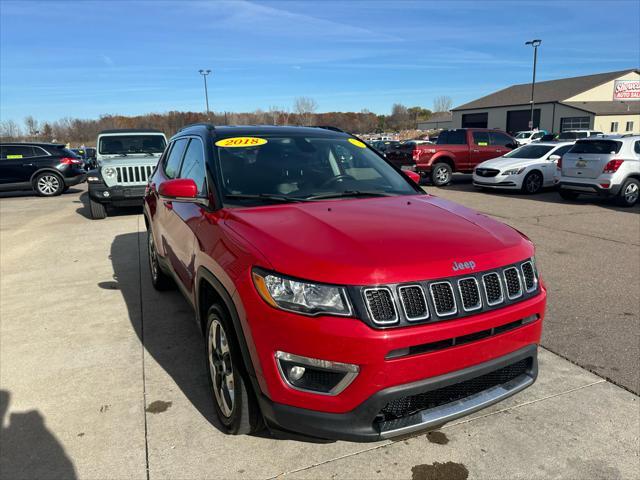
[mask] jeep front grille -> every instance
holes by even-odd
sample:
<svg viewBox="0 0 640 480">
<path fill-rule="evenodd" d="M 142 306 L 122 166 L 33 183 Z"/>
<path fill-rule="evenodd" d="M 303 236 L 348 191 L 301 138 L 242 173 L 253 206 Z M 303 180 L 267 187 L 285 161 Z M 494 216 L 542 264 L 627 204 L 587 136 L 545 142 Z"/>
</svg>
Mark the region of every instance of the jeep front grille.
<svg viewBox="0 0 640 480">
<path fill-rule="evenodd" d="M 529 261 L 522 263 L 521 268 L 526 291 L 530 292 L 536 289 L 537 285 L 537 280 L 532 262 Z"/>
<path fill-rule="evenodd" d="M 154 166 L 148 165 L 141 166 L 120 166 L 116 167 L 117 177 L 117 182 L 120 184 L 145 184 L 153 172 Z"/>
<path fill-rule="evenodd" d="M 420 285 L 412 285 L 399 287 L 400 298 L 405 315 L 409 321 L 423 320 L 429 317 L 429 312 L 426 298 L 423 290 Z"/>
<path fill-rule="evenodd" d="M 533 260 L 525 261 L 488 271 L 468 273 L 457 277 L 444 278 L 431 281 L 418 281 L 407 284 L 389 284 L 372 287 L 350 287 L 353 294 L 359 297 L 356 303 L 356 308 L 362 315 L 363 320 L 368 320 L 372 326 L 382 328 L 458 318 L 503 307 L 530 298 L 539 292 L 539 283 Z"/>
<path fill-rule="evenodd" d="M 522 287 L 519 274 L 517 268 L 513 267 L 507 269 L 503 271 L 507 293 L 509 299 L 514 299 L 520 297 L 522 294 Z"/>
<path fill-rule="evenodd" d="M 373 288 L 365 290 L 365 297 L 368 309 L 372 319 L 375 323 L 380 324 L 392 323 L 396 322 L 398 318 L 394 300 L 390 289 L 385 287 L 381 288 Z"/>
<path fill-rule="evenodd" d="M 462 302 L 462 306 L 465 311 L 471 311 L 476 310 L 482 307 L 482 303 L 478 283 L 474 277 L 468 277 L 457 281 L 460 295 Z"/>
<path fill-rule="evenodd" d="M 446 316 L 455 314 L 457 311 L 453 290 L 449 282 L 439 282 L 430 284 L 431 297 L 434 303 L 436 313 L 440 316 Z"/>
<path fill-rule="evenodd" d="M 493 306 L 502 303 L 504 299 L 500 278 L 497 273 L 493 272 L 483 276 L 483 281 L 486 298 L 489 306 Z"/>
</svg>

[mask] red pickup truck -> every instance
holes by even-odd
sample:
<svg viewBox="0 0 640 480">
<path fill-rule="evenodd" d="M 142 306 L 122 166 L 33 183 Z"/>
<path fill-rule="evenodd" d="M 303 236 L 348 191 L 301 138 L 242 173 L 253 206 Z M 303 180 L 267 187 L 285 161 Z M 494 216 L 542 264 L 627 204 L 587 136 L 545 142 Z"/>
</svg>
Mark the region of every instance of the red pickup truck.
<svg viewBox="0 0 640 480">
<path fill-rule="evenodd" d="M 499 157 L 517 147 L 517 143 L 515 139 L 503 131 L 490 129 L 470 128 L 442 131 L 438 137 L 436 145 L 427 144 L 423 145 L 417 145 L 413 153 L 413 158 L 415 162 L 417 172 L 424 178 L 430 178 L 434 185 L 439 186 L 447 185 L 451 180 L 453 172 L 471 173 L 476 165 L 486 160 Z"/>
</svg>

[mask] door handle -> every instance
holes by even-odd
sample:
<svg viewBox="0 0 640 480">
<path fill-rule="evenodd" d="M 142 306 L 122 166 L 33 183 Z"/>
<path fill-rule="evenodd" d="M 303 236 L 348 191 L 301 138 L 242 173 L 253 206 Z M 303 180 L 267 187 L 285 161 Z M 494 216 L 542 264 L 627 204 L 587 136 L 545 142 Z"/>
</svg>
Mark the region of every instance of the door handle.
<svg viewBox="0 0 640 480">
<path fill-rule="evenodd" d="M 23 167 L 28 167 L 33 166 L 33 163 L 25 163 L 27 164 L 22 164 Z"/>
<path fill-rule="evenodd" d="M 471 151 L 475 153 L 479 152 L 479 150 L 478 149 L 474 149 L 474 150 Z"/>
</svg>

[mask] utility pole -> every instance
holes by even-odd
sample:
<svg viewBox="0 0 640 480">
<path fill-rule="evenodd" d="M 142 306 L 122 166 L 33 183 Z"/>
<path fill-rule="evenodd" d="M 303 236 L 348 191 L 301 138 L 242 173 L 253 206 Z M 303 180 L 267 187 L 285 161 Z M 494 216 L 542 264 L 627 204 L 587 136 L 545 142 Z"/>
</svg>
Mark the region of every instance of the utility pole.
<svg viewBox="0 0 640 480">
<path fill-rule="evenodd" d="M 210 117 L 209 103 L 208 98 L 207 77 L 211 72 L 211 70 L 207 69 L 205 70 L 200 68 L 199 72 L 203 77 L 204 81 L 205 97 L 206 101 L 206 105 L 207 119 L 211 118 Z"/>
<path fill-rule="evenodd" d="M 529 128 L 532 129 L 534 128 L 534 95 L 536 74 L 537 56 L 537 49 L 543 40 L 537 39 L 531 41 L 527 41 L 524 45 L 531 45 L 534 49 L 533 72 L 533 77 L 531 91 L 531 98 L 530 102 L 531 106 Z"/>
</svg>

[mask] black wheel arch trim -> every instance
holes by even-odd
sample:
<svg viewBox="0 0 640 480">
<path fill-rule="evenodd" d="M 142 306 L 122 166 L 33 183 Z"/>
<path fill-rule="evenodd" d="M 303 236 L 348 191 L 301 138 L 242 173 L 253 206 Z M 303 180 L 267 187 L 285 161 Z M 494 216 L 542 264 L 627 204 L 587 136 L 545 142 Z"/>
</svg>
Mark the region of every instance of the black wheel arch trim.
<svg viewBox="0 0 640 480">
<path fill-rule="evenodd" d="M 195 285 L 195 301 L 196 319 L 198 326 L 202 330 L 201 308 L 199 295 L 202 281 L 207 282 L 215 291 L 224 303 L 224 306 L 228 312 L 233 325 L 240 349 L 244 365 L 251 380 L 255 393 L 262 392 L 258 384 L 255 369 L 251 357 L 238 312 L 232 297 L 222 283 L 216 278 L 214 274 L 204 267 L 200 267 L 197 271 Z"/>
</svg>

